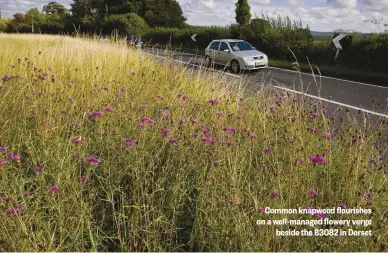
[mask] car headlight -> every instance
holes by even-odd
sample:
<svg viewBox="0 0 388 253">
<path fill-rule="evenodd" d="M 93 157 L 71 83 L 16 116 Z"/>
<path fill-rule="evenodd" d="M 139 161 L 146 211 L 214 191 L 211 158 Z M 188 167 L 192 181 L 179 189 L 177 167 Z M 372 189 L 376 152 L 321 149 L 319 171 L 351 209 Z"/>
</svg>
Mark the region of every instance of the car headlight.
<svg viewBox="0 0 388 253">
<path fill-rule="evenodd" d="M 244 57 L 244 60 L 247 61 L 253 61 L 254 60 L 253 57 Z"/>
</svg>

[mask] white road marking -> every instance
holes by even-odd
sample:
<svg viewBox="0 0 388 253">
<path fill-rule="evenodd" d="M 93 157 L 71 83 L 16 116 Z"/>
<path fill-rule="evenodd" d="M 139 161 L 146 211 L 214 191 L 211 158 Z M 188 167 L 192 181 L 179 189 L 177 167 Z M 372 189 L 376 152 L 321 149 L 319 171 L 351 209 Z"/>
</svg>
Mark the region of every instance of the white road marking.
<svg viewBox="0 0 388 253">
<path fill-rule="evenodd" d="M 342 79 L 335 78 L 331 77 L 323 76 L 315 75 L 320 78 L 320 77 L 329 79 L 341 81 L 346 82 L 359 84 L 373 87 L 377 88 L 388 89 L 388 87 L 386 87 L 375 85 L 359 82 L 353 81 Z M 268 68 L 275 69 L 283 71 L 295 73 L 299 73 L 307 75 L 311 75 L 312 76 L 313 74 L 303 72 L 299 72 L 291 70 L 290 70 L 279 68 L 269 66 Z"/>
<path fill-rule="evenodd" d="M 349 108 L 361 111 L 378 116 L 388 118 L 388 115 L 375 112 L 361 108 L 345 104 L 327 99 L 316 96 L 311 95 L 294 90 L 288 88 L 277 86 L 273 86 L 273 87 L 291 92 L 298 94 L 302 94 L 302 95 L 306 96 L 320 100 L 334 104 L 335 104 Z"/>
<path fill-rule="evenodd" d="M 375 112 L 361 108 L 346 104 L 330 100 L 316 96 L 311 95 L 294 90 L 288 88 L 277 86 L 273 86 L 273 87 L 291 92 L 299 94 L 313 98 L 324 101 L 330 103 L 335 104 L 349 108 L 361 111 L 378 116 L 388 118 L 388 115 Z M 207 68 L 197 65 L 178 60 L 172 60 L 174 61 L 185 64 L 198 67 L 207 69 L 213 71 L 214 71 L 228 75 L 241 78 L 241 76 L 236 75 L 228 73 Z M 145 54 L 162 58 L 167 58 L 162 56 L 142 52 Z M 374 87 L 378 87 L 379 86 L 375 86 L 371 85 Z M 384 88 L 386 87 L 382 87 L 380 88 Z M 284 70 L 282 69 L 281 69 L 279 70 Z"/>
</svg>

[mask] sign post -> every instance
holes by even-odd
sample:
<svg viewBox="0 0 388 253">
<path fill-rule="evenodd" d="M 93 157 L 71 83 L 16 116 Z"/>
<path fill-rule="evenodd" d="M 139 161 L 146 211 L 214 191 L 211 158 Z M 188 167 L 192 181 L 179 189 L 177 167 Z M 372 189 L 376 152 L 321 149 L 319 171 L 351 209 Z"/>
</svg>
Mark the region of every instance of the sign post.
<svg viewBox="0 0 388 253">
<path fill-rule="evenodd" d="M 335 54 L 335 59 L 337 59 L 339 52 L 339 51 L 343 49 L 340 43 L 338 42 L 345 37 L 346 37 L 346 34 L 339 34 L 339 35 L 335 37 L 332 41 L 337 49 L 336 56 Z"/>
</svg>

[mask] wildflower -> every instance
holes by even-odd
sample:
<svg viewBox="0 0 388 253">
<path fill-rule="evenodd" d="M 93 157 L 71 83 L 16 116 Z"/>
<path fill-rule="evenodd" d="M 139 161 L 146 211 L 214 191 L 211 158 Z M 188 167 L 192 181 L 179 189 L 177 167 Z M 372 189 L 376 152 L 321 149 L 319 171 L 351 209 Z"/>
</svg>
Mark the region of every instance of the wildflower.
<svg viewBox="0 0 388 253">
<path fill-rule="evenodd" d="M 318 131 L 321 129 L 318 128 L 310 128 L 309 130 L 314 133 L 320 132 Z"/>
<path fill-rule="evenodd" d="M 216 183 L 217 181 L 218 180 L 214 177 L 211 178 L 212 183 Z"/>
<path fill-rule="evenodd" d="M 0 159 L 0 167 L 5 165 L 7 162 L 6 160 Z"/>
<path fill-rule="evenodd" d="M 251 133 L 249 137 L 253 140 L 256 140 L 257 138 L 256 134 L 255 133 Z"/>
<path fill-rule="evenodd" d="M 304 163 L 305 161 L 305 159 L 303 158 L 297 158 L 296 161 L 298 163 Z"/>
<path fill-rule="evenodd" d="M 313 198 L 318 195 L 317 194 L 316 188 L 315 190 L 314 188 L 310 190 L 310 197 Z"/>
<path fill-rule="evenodd" d="M 214 140 L 212 138 L 208 137 L 204 137 L 200 139 L 202 142 L 213 143 L 214 143 Z"/>
<path fill-rule="evenodd" d="M 348 207 L 344 204 L 340 204 L 339 207 L 343 209 L 346 209 Z"/>
<path fill-rule="evenodd" d="M 183 95 L 184 94 L 179 93 L 178 92 L 177 97 L 181 98 Z"/>
<path fill-rule="evenodd" d="M 44 167 L 42 166 L 38 166 L 40 167 L 36 167 L 35 170 L 37 173 L 42 173 L 44 171 Z"/>
<path fill-rule="evenodd" d="M 170 115 L 168 114 L 163 114 L 163 118 L 165 119 L 169 119 L 170 117 Z"/>
<path fill-rule="evenodd" d="M 271 149 L 269 148 L 265 148 L 264 150 L 265 154 L 269 155 L 271 153 Z"/>
<path fill-rule="evenodd" d="M 217 167 L 221 164 L 219 162 L 215 162 L 214 161 L 213 166 Z"/>
<path fill-rule="evenodd" d="M 111 90 L 107 87 L 104 87 L 103 90 L 107 91 Z"/>
<path fill-rule="evenodd" d="M 332 136 L 331 135 L 327 135 L 326 134 L 325 139 L 330 141 L 331 139 L 332 141 Z"/>
<path fill-rule="evenodd" d="M 162 100 L 165 98 L 163 96 L 159 94 L 160 95 L 155 96 L 159 99 Z"/>
<path fill-rule="evenodd" d="M 161 135 L 162 137 L 166 137 L 170 132 L 169 130 L 163 127 L 162 130 L 162 134 Z"/>
<path fill-rule="evenodd" d="M 210 133 L 211 131 L 209 129 L 205 129 L 201 131 L 206 135 Z"/>
<path fill-rule="evenodd" d="M 311 116 L 309 117 L 314 119 L 318 117 L 318 114 L 317 113 L 313 113 L 310 115 Z"/>
<path fill-rule="evenodd" d="M 217 112 L 216 115 L 221 117 L 225 115 L 221 112 Z"/>
<path fill-rule="evenodd" d="M 181 118 L 179 120 L 179 124 L 182 125 L 185 123 L 185 120 Z"/>
<path fill-rule="evenodd" d="M 171 63 L 169 67 L 170 69 L 171 70 L 172 70 L 176 67 L 172 64 Z"/>
<path fill-rule="evenodd" d="M 54 82 L 56 81 L 56 77 L 53 75 L 52 74 L 51 81 Z"/>
<path fill-rule="evenodd" d="M 7 216 L 16 214 L 24 207 L 21 205 L 15 205 L 15 206 L 6 210 L 6 214 Z"/>
<path fill-rule="evenodd" d="M 0 146 L 0 152 L 5 152 L 7 150 L 6 147 Z"/>
<path fill-rule="evenodd" d="M 267 169 L 268 169 L 269 166 L 267 164 L 264 164 L 263 163 L 262 168 Z"/>
<path fill-rule="evenodd" d="M 258 211 L 264 213 L 265 212 L 265 208 L 263 206 L 259 205 L 258 207 Z"/>
<path fill-rule="evenodd" d="M 228 203 L 231 205 L 235 204 L 235 201 L 231 199 L 232 200 L 228 200 Z"/>
<path fill-rule="evenodd" d="M 102 112 L 98 111 L 94 112 L 90 112 L 88 115 L 89 117 L 94 118 L 101 117 L 102 116 Z"/>
<path fill-rule="evenodd" d="M 272 192 L 271 195 L 273 197 L 278 197 L 279 195 L 279 193 L 277 192 Z"/>
<path fill-rule="evenodd" d="M 233 133 L 234 134 L 235 134 L 237 130 L 235 128 L 231 127 L 224 127 L 223 130 L 225 131 L 229 131 Z"/>
<path fill-rule="evenodd" d="M 238 115 L 233 119 L 238 120 L 244 119 L 244 116 Z"/>
<path fill-rule="evenodd" d="M 12 160 L 18 163 L 19 163 L 21 158 L 20 155 L 14 154 L 11 152 L 9 153 L 8 153 L 7 157 Z"/>
<path fill-rule="evenodd" d="M 207 102 L 210 104 L 215 105 L 219 104 L 219 101 L 216 99 L 209 99 Z"/>
<path fill-rule="evenodd" d="M 142 122 L 144 122 L 148 124 L 149 125 L 153 125 L 154 123 L 155 122 L 151 119 L 145 116 L 141 116 L 139 120 Z"/>
<path fill-rule="evenodd" d="M 81 177 L 83 182 L 85 182 L 88 178 L 88 176 L 86 175 L 84 175 Z"/>
<path fill-rule="evenodd" d="M 182 98 L 183 100 L 187 100 L 189 97 L 187 95 L 183 95 Z"/>
<path fill-rule="evenodd" d="M 72 158 L 75 159 L 79 158 L 79 154 L 72 154 Z"/>
<path fill-rule="evenodd" d="M 371 193 L 367 193 L 363 194 L 362 198 L 367 201 L 371 201 L 372 200 L 372 196 Z"/>
<path fill-rule="evenodd" d="M 194 119 L 192 119 L 191 122 L 193 125 L 197 123 L 198 122 Z"/>
<path fill-rule="evenodd" d="M 30 197 L 32 194 L 32 192 L 30 191 L 28 191 L 23 194 L 27 197 Z"/>
<path fill-rule="evenodd" d="M 316 155 L 316 156 L 310 154 L 309 157 L 311 161 L 317 164 L 323 164 L 325 163 L 325 159 L 324 157 L 320 155 Z"/>
<path fill-rule="evenodd" d="M 135 76 L 137 74 L 134 72 L 129 73 L 133 76 Z"/>
<path fill-rule="evenodd" d="M 226 144 L 226 145 L 231 146 L 235 145 L 235 142 L 231 141 L 227 141 Z"/>
<path fill-rule="evenodd" d="M 1 199 L 0 197 L 0 201 L 5 203 L 9 203 L 11 200 L 11 198 L 7 197 L 2 197 Z"/>
<path fill-rule="evenodd" d="M 58 186 L 55 185 L 50 188 L 50 189 L 52 192 L 59 193 L 60 189 Z"/>
<path fill-rule="evenodd" d="M 135 139 L 125 138 L 123 141 L 124 146 L 128 148 L 131 147 L 132 147 L 133 143 L 134 143 Z"/>
<path fill-rule="evenodd" d="M 33 71 L 38 71 L 39 70 L 36 66 L 35 68 L 34 66 Z"/>
<path fill-rule="evenodd" d="M 372 101 L 374 103 L 378 100 L 375 98 L 373 98 Z"/>
<path fill-rule="evenodd" d="M 99 165 L 97 164 L 101 161 L 95 157 L 85 157 L 84 161 L 86 162 L 84 163 L 91 163 L 89 164 Z"/>
<path fill-rule="evenodd" d="M 76 140 L 72 140 L 72 144 L 78 145 L 82 145 L 86 142 L 84 140 L 80 139 L 74 139 Z"/>
<path fill-rule="evenodd" d="M 173 144 L 177 144 L 177 140 L 175 139 L 170 139 L 169 138 L 168 143 Z"/>
<path fill-rule="evenodd" d="M 104 111 L 105 110 L 107 112 L 112 112 L 113 111 L 112 108 L 108 107 L 105 107 Z"/>
<path fill-rule="evenodd" d="M 288 140 L 287 143 L 292 144 L 296 141 L 294 140 Z"/>
<path fill-rule="evenodd" d="M 326 219 L 326 215 L 324 213 L 318 212 L 314 215 L 322 219 Z"/>
</svg>

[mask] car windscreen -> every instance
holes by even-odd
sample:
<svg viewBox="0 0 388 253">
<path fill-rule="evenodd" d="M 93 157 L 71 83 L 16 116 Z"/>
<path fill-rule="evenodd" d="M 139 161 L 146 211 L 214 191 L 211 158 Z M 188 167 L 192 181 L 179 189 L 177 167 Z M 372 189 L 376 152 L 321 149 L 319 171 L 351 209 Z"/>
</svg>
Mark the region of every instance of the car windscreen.
<svg viewBox="0 0 388 253">
<path fill-rule="evenodd" d="M 255 48 L 250 44 L 247 42 L 244 41 L 240 42 L 229 42 L 230 46 L 231 47 L 233 51 L 242 51 L 255 50 Z"/>
</svg>

